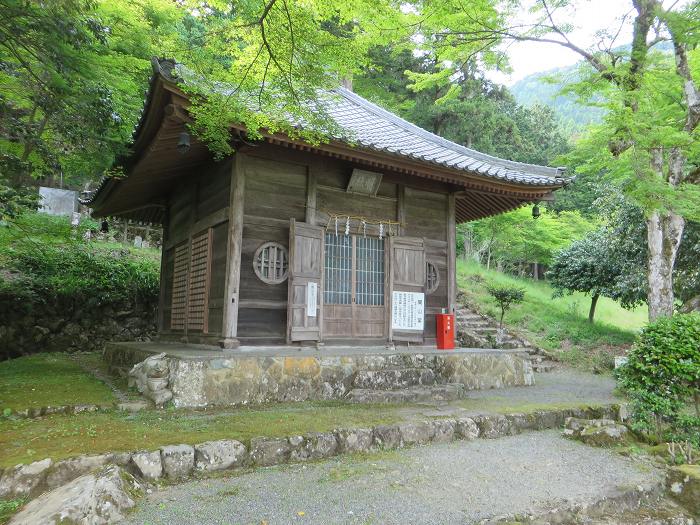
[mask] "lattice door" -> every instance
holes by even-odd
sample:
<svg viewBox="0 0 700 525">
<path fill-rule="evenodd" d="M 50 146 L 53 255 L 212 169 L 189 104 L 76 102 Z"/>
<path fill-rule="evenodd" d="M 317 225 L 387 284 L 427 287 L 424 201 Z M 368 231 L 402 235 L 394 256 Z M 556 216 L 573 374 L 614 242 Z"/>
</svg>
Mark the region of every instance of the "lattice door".
<svg viewBox="0 0 700 525">
<path fill-rule="evenodd" d="M 192 238 L 190 263 L 187 317 L 187 330 L 199 330 L 207 333 L 208 325 L 208 285 L 210 270 L 211 228 Z"/>
<path fill-rule="evenodd" d="M 176 330 L 184 330 L 185 326 L 187 310 L 187 288 L 188 266 L 188 247 L 187 243 L 183 243 L 175 247 L 171 311 L 171 329 Z"/>
</svg>

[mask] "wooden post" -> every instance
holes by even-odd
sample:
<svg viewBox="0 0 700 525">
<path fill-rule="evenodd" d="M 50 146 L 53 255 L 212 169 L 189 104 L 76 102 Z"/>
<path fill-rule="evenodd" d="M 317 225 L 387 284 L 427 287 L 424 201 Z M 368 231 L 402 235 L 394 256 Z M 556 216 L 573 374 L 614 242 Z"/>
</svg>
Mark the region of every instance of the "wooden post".
<svg viewBox="0 0 700 525">
<path fill-rule="evenodd" d="M 165 293 L 167 284 L 165 280 L 165 264 L 166 250 L 165 245 L 168 238 L 168 225 L 169 227 L 168 213 L 169 207 L 166 207 L 165 215 L 162 226 L 161 264 L 160 269 L 160 292 L 158 306 L 158 331 L 161 332 L 164 330 L 165 322 Z"/>
<path fill-rule="evenodd" d="M 239 344 L 237 336 L 240 278 L 241 255 L 244 212 L 245 174 L 241 153 L 235 153 L 231 176 L 228 225 L 228 242 L 226 272 L 226 281 L 223 310 L 223 338 L 220 342 L 220 346 L 225 349 L 237 348 Z"/>
<path fill-rule="evenodd" d="M 447 242 L 448 246 L 447 253 L 448 303 L 448 313 L 454 313 L 456 308 L 456 225 L 456 194 L 453 192 L 448 195 L 447 220 Z"/>
<path fill-rule="evenodd" d="M 399 184 L 398 187 L 397 210 L 397 221 L 399 222 L 399 226 L 397 228 L 399 236 L 405 235 L 406 230 L 405 226 L 405 222 L 406 214 L 405 215 L 406 188 L 404 184 Z"/>
<path fill-rule="evenodd" d="M 310 164 L 307 173 L 306 205 L 305 216 L 305 222 L 308 224 L 315 225 L 317 201 L 318 160 L 314 159 Z"/>
</svg>

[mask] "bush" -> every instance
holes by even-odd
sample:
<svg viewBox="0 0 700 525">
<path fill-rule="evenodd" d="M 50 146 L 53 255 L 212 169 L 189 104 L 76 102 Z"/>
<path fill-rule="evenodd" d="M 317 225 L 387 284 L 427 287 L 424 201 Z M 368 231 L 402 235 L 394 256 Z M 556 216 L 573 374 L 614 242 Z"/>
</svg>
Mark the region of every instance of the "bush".
<svg viewBox="0 0 700 525">
<path fill-rule="evenodd" d="M 149 249 L 130 249 L 118 244 L 82 237 L 86 230 L 95 228 L 97 223 L 86 219 L 79 228 L 71 228 L 68 218 L 25 213 L 21 218 L 5 226 L 0 225 L 0 360 L 41 351 L 59 351 L 90 350 L 98 347 L 106 340 L 127 340 L 141 337 L 152 329 L 159 292 L 159 274 L 158 251 Z"/>
<path fill-rule="evenodd" d="M 644 328 L 630 353 L 627 364 L 619 369 L 619 378 L 632 399 L 636 430 L 655 432 L 658 437 L 673 435 L 674 440 L 686 436 L 699 444 L 700 436 L 697 431 L 700 418 L 700 314 L 680 314 L 669 318 L 663 318 Z M 695 417 L 689 417 L 687 411 L 690 404 L 694 406 Z"/>
<path fill-rule="evenodd" d="M 501 310 L 499 327 L 503 329 L 503 320 L 505 313 L 510 307 L 511 305 L 520 303 L 524 300 L 525 292 L 523 288 L 508 286 L 488 286 L 487 291 L 495 300 Z"/>
</svg>

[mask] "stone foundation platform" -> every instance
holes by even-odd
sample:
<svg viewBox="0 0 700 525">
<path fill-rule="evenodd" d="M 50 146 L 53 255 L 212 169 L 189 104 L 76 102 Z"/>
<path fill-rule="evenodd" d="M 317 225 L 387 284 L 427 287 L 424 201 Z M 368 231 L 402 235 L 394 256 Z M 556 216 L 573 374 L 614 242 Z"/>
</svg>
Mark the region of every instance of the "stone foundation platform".
<svg viewBox="0 0 700 525">
<path fill-rule="evenodd" d="M 444 400 L 447 391 L 453 399 L 468 390 L 534 385 L 534 375 L 528 352 L 520 350 L 459 349 L 450 351 L 441 351 L 428 347 L 386 349 L 382 347 L 329 347 L 313 348 L 285 347 L 244 347 L 226 352 L 211 346 L 153 343 L 107 343 L 105 357 L 111 369 L 125 374 L 134 365 L 151 356 L 164 353 L 169 367 L 168 386 L 173 395 L 172 400 L 176 407 L 237 406 L 277 402 L 342 399 L 358 401 L 404 401 L 400 392 L 406 392 L 405 400 L 426 400 L 434 393 L 433 399 Z"/>
</svg>

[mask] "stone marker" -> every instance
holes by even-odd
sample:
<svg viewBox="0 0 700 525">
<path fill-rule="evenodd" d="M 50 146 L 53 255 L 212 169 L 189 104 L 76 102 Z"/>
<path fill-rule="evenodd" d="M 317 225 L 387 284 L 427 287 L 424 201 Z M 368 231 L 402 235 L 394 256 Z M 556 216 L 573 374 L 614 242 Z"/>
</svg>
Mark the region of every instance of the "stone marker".
<svg viewBox="0 0 700 525">
<path fill-rule="evenodd" d="M 22 510 L 11 519 L 8 525 L 38 525 L 71 523 L 97 525 L 116 523 L 124 519 L 127 510 L 135 506 L 135 499 L 143 495 L 143 487 L 135 478 L 117 466 L 112 465 L 103 468 L 99 473 L 84 475 L 61 487 L 40 496 L 26 505 Z"/>
</svg>

